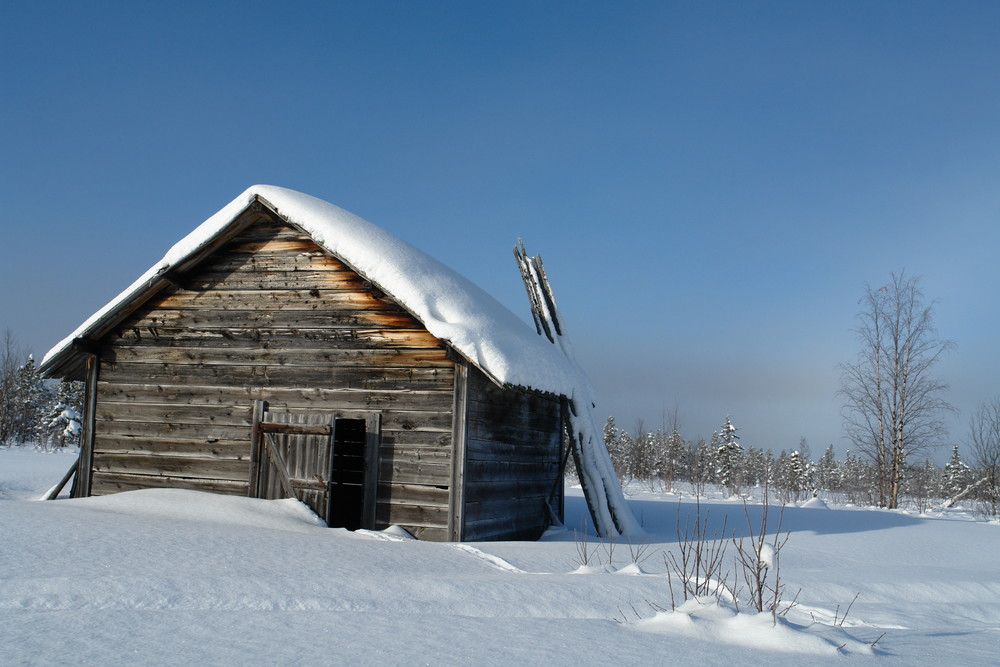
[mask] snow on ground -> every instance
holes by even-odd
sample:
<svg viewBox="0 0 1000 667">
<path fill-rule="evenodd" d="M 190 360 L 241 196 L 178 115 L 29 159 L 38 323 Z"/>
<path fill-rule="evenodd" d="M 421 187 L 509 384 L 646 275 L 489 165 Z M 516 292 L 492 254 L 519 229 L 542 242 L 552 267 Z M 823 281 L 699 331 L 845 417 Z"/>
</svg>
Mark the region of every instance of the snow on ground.
<svg viewBox="0 0 1000 667">
<path fill-rule="evenodd" d="M 587 510 L 578 489 L 568 489 L 566 529 L 550 531 L 541 541 L 454 545 L 411 541 L 398 531 L 352 532 L 324 527 L 302 506 L 292 501 L 264 501 L 181 491 L 142 491 L 90 499 L 33 502 L 67 470 L 72 455 L 0 448 L 0 664 L 94 664 L 498 664 L 641 664 L 665 661 L 699 664 L 834 664 L 846 660 L 910 665 L 995 664 L 1000 644 L 1000 525 L 979 521 L 964 511 L 919 515 L 838 506 L 785 508 L 782 521 L 792 535 L 780 555 L 781 574 L 791 594 L 800 589 L 797 606 L 777 620 L 723 603 L 687 601 L 671 612 L 662 551 L 677 551 L 676 526 L 697 510 L 691 497 L 646 492 L 633 494 L 630 503 L 650 534 L 649 556 L 636 568 L 628 544 L 610 545 L 590 536 L 591 566 L 581 569 L 578 545 Z M 712 533 L 727 515 L 729 529 L 747 532 L 743 505 L 715 498 L 700 505 Z M 860 592 L 842 625 L 834 623 Z M 749 506 L 752 521 L 760 518 L 761 506 Z"/>
<path fill-rule="evenodd" d="M 18 447 L 10 448 L 0 447 L 0 500 L 35 499 L 42 495 L 50 488 L 59 482 L 68 470 L 77 460 L 78 450 L 64 449 L 55 449 L 47 451 L 26 447 Z M 62 495 L 69 495 L 67 488 Z"/>
</svg>

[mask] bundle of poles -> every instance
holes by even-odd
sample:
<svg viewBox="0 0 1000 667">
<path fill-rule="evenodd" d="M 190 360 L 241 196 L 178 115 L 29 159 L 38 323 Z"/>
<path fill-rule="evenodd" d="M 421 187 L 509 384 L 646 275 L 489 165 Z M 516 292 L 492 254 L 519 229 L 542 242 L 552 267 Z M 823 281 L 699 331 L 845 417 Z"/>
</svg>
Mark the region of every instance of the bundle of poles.
<svg viewBox="0 0 1000 667">
<path fill-rule="evenodd" d="M 528 257 L 522 240 L 518 239 L 514 253 L 527 294 L 537 333 L 559 348 L 576 371 L 577 380 L 572 395 L 562 398 L 566 403 L 570 446 L 581 485 L 596 532 L 601 538 L 617 535 L 640 536 L 643 531 L 628 507 L 605 444 L 601 438 L 590 383 L 576 361 L 561 321 L 552 290 L 539 255 Z"/>
</svg>

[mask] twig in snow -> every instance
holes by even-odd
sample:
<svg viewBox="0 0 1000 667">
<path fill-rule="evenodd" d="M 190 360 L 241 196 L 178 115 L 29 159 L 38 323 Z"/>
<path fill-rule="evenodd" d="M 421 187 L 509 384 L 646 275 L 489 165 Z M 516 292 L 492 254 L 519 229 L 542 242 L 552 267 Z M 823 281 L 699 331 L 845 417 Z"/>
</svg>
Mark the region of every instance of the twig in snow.
<svg viewBox="0 0 1000 667">
<path fill-rule="evenodd" d="M 848 606 L 843 617 L 840 621 L 839 626 L 842 627 L 846 619 L 851 608 L 860 595 L 860 590 L 854 597 L 851 602 Z M 836 618 L 835 619 L 835 625 L 837 625 Z M 838 608 L 839 611 L 839 605 Z"/>
<path fill-rule="evenodd" d="M 797 600 L 800 594 L 802 589 L 800 588 L 796 593 L 791 602 L 785 609 L 784 611 L 779 614 L 782 616 L 786 616 L 789 611 L 797 605 Z"/>
<path fill-rule="evenodd" d="M 638 544 L 634 543 L 631 537 L 628 537 L 627 542 L 632 564 L 639 565 L 653 554 L 649 553 L 650 545 L 648 542 Z"/>
<path fill-rule="evenodd" d="M 668 580 L 668 588 L 670 593 L 671 601 L 671 612 L 676 611 L 676 603 L 673 588 L 671 571 L 669 565 L 666 572 Z"/>
</svg>

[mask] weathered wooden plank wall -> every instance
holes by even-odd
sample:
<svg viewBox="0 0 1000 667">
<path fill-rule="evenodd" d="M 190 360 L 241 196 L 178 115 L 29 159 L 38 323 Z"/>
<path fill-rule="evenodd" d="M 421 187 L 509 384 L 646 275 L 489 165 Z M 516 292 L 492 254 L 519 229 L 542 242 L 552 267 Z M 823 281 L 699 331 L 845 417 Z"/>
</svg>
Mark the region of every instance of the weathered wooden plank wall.
<svg viewBox="0 0 1000 667">
<path fill-rule="evenodd" d="M 426 539 L 447 539 L 448 488 L 451 471 L 452 406 L 455 366 L 440 341 L 425 331 L 418 321 L 297 230 L 279 221 L 265 219 L 254 223 L 193 270 L 178 277 L 179 286 L 168 288 L 134 313 L 100 341 L 100 369 L 95 416 L 92 493 L 96 495 L 137 488 L 167 486 L 244 494 L 248 492 L 251 411 L 254 399 L 267 400 L 272 410 L 294 413 L 338 412 L 345 417 L 382 413 L 377 524 L 401 524 Z"/>
<path fill-rule="evenodd" d="M 545 505 L 560 475 L 561 415 L 559 399 L 512 389 L 500 389 L 476 369 L 470 369 L 464 475 L 464 540 L 512 539 L 536 539 L 547 526 L 548 512 Z"/>
</svg>

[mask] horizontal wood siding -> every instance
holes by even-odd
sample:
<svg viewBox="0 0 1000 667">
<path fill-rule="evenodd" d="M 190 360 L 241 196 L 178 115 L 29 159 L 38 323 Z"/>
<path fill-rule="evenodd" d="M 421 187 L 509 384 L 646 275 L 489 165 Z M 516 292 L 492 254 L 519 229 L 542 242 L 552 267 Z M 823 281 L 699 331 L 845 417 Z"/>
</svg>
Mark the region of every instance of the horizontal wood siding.
<svg viewBox="0 0 1000 667">
<path fill-rule="evenodd" d="M 94 433 L 93 494 L 98 495 L 129 489 L 165 486 L 248 494 L 252 401 L 267 400 L 270 411 L 308 414 L 323 412 L 354 418 L 375 412 L 382 413 L 382 443 L 379 455 L 379 497 L 376 509 L 378 525 L 399 524 L 426 538 L 446 539 L 455 365 L 441 342 L 426 331 L 418 321 L 341 262 L 327 254 L 300 231 L 281 222 L 267 219 L 255 222 L 189 272 L 176 276 L 177 285 L 166 289 L 137 310 L 101 341 Z"/>
<path fill-rule="evenodd" d="M 464 497 L 464 540 L 537 539 L 549 523 L 545 504 L 559 478 L 561 431 L 561 415 L 559 400 L 514 389 L 500 389 L 476 369 L 470 369 L 469 380 Z"/>
</svg>

